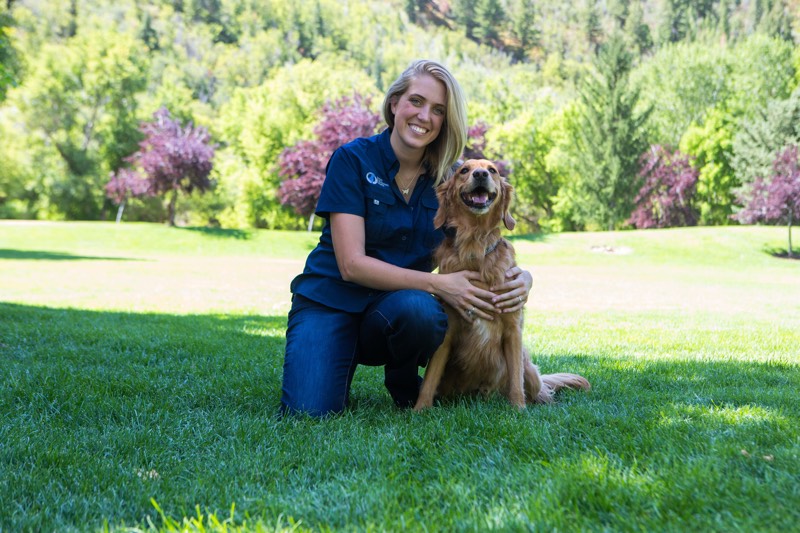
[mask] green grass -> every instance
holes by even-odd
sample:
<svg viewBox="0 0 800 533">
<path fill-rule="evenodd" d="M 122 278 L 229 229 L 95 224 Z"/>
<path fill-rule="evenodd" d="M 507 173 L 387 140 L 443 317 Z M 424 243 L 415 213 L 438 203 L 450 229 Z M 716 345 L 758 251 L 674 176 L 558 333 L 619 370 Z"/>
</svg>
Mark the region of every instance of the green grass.
<svg viewBox="0 0 800 533">
<path fill-rule="evenodd" d="M 351 411 L 324 421 L 277 417 L 289 282 L 316 239 L 306 233 L 197 231 L 142 224 L 0 223 L 0 531 L 141 530 L 379 530 L 484 531 L 488 530 L 739 531 L 796 531 L 800 515 L 800 262 L 771 257 L 765 250 L 783 243 L 785 228 L 703 228 L 642 232 L 569 234 L 514 239 L 521 263 L 534 273 L 535 287 L 527 309 L 525 339 L 543 371 L 577 371 L 593 381 L 591 393 L 562 393 L 556 405 L 515 411 L 501 398 L 451 400 L 420 415 L 396 410 L 383 387 L 380 369 L 360 368 L 354 381 Z"/>
</svg>

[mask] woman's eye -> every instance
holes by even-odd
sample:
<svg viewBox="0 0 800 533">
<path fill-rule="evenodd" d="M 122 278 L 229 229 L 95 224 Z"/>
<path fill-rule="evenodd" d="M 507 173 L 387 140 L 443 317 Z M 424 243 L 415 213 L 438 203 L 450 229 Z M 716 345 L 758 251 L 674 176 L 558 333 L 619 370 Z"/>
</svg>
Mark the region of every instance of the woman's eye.
<svg viewBox="0 0 800 533">
<path fill-rule="evenodd" d="M 413 97 L 408 100 L 414 105 L 418 105 L 417 106 L 421 104 L 421 101 L 417 98 Z"/>
<path fill-rule="evenodd" d="M 434 114 L 436 114 L 438 116 L 444 116 L 445 114 L 445 110 L 442 108 L 435 108 L 434 110 Z"/>
</svg>

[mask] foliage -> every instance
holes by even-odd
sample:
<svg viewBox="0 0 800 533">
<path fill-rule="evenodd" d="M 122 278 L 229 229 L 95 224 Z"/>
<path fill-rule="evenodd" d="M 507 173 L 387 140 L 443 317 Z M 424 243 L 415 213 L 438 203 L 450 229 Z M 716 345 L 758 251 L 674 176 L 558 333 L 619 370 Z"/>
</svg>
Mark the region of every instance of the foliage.
<svg viewBox="0 0 800 533">
<path fill-rule="evenodd" d="M 590 73 L 582 87 L 581 98 L 583 105 L 583 115 L 574 155 L 578 172 L 577 180 L 573 185 L 581 200 L 574 205 L 581 222 L 609 229 L 615 229 L 628 218 L 633 209 L 633 200 L 641 185 L 638 176 L 638 159 L 647 145 L 645 125 L 651 110 L 636 111 L 640 91 L 629 86 L 628 80 L 632 59 L 621 37 L 616 36 L 601 48 L 594 65 L 596 70 Z"/>
<path fill-rule="evenodd" d="M 752 188 L 742 201 L 745 206 L 735 217 L 741 222 L 749 224 L 757 222 L 782 223 L 788 225 L 788 255 L 793 257 L 792 240 L 792 227 L 800 218 L 800 160 L 798 156 L 798 146 L 794 144 L 785 147 L 776 157 L 773 163 L 773 171 L 770 178 L 757 177 L 753 184 Z"/>
<path fill-rule="evenodd" d="M 296 213 L 305 217 L 313 215 L 325 177 L 327 163 L 334 151 L 344 144 L 358 137 L 366 137 L 374 134 L 381 117 L 370 110 L 370 100 L 357 94 L 350 97 L 343 97 L 333 102 L 326 102 L 320 111 L 321 118 L 314 130 L 315 140 L 301 141 L 283 151 L 279 157 L 280 176 L 286 179 L 281 184 L 277 194 L 282 204 L 292 206 Z"/>
<path fill-rule="evenodd" d="M 18 72 L 20 69 L 18 53 L 15 48 L 10 33 L 10 29 L 14 23 L 11 17 L 8 13 L 0 11 L 0 103 L 5 99 L 8 88 L 16 85 L 18 81 Z"/>
<path fill-rule="evenodd" d="M 133 151 L 140 137 L 136 129 L 137 105 L 135 95 L 145 87 L 147 59 L 135 41 L 128 35 L 106 31 L 85 33 L 69 39 L 63 45 L 47 44 L 33 61 L 29 75 L 11 97 L 12 104 L 21 109 L 31 144 L 58 167 L 53 174 L 41 173 L 38 187 L 49 202 L 48 211 L 73 219 L 98 219 L 103 209 L 102 177 L 122 164 L 122 158 Z"/>
<path fill-rule="evenodd" d="M 672 152 L 663 146 L 654 145 L 640 157 L 641 169 L 639 175 L 644 184 L 635 199 L 636 207 L 628 222 L 638 229 L 675 227 L 696 225 L 698 217 L 692 201 L 698 179 L 698 172 L 692 165 L 689 157 L 677 151 Z"/>
<path fill-rule="evenodd" d="M 518 222 L 523 221 L 532 229 L 537 229 L 545 225 L 551 225 L 556 214 L 555 207 L 555 199 L 558 192 L 567 179 L 566 167 L 558 163 L 559 143 L 565 136 L 565 130 L 568 120 L 563 112 L 545 116 L 533 112 L 523 113 L 514 120 L 504 124 L 492 131 L 491 140 L 495 151 L 504 155 L 510 162 L 509 174 L 515 187 L 516 199 L 514 210 Z"/>
<path fill-rule="evenodd" d="M 121 204 L 128 195 L 141 195 L 146 193 L 154 195 L 169 194 L 168 221 L 170 226 L 175 226 L 176 206 L 178 191 L 191 194 L 196 188 L 201 194 L 212 187 L 209 175 L 213 166 L 214 148 L 209 132 L 204 128 L 190 124 L 183 127 L 178 120 L 172 119 L 167 108 L 162 108 L 154 113 L 152 122 L 143 123 L 140 128 L 145 137 L 140 143 L 140 149 L 125 160 L 133 166 L 133 170 L 121 169 L 114 175 L 106 187 L 107 194 Z"/>
<path fill-rule="evenodd" d="M 542 131 L 567 109 L 576 110 L 584 100 L 576 101 L 597 50 L 621 34 L 630 52 L 631 85 L 641 94 L 636 113 L 653 108 L 641 152 L 651 143 L 676 146 L 693 124 L 703 128 L 712 110 L 724 110 L 732 120 L 726 132 L 738 133 L 747 121 L 757 120 L 767 101 L 786 99 L 798 83 L 800 56 L 792 45 L 798 34 L 797 0 L 720 1 L 666 0 L 622 0 L 567 2 L 559 0 L 454 0 L 449 2 L 332 0 L 289 2 L 281 0 L 105 0 L 52 2 L 13 0 L 0 6 L 0 121 L 3 133 L 14 137 L 0 143 L 0 215 L 61 219 L 108 219 L 113 203 L 103 195 L 103 185 L 141 141 L 138 124 L 163 105 L 178 120 L 205 126 L 219 142 L 218 160 L 225 163 L 211 172 L 218 186 L 209 194 L 180 197 L 185 219 L 246 227 L 302 227 L 302 217 L 279 203 L 279 156 L 285 148 L 312 138 L 319 107 L 353 92 L 377 99 L 413 58 L 428 57 L 442 61 L 455 73 L 468 99 L 469 124 L 487 123 L 487 152 L 510 163 L 520 190 L 517 213 L 531 224 L 574 229 L 604 225 L 580 207 L 598 203 L 584 186 L 575 186 L 587 169 L 578 167 L 580 128 L 570 123 Z M 127 201 L 127 219 L 160 217 L 157 199 Z M 508 133 L 539 152 L 527 153 L 503 140 L 512 158 L 492 144 Z M 535 108 L 535 138 L 526 139 L 506 127 L 526 122 Z M 559 189 L 553 194 L 544 177 Z M 636 189 L 618 195 L 632 198 Z"/>
<path fill-rule="evenodd" d="M 694 158 L 694 166 L 699 169 L 699 174 L 695 202 L 700 212 L 699 224 L 708 225 L 727 224 L 736 202 L 735 192 L 740 183 L 731 165 L 732 151 L 732 139 L 735 127 L 733 119 L 728 113 L 717 110 L 709 110 L 703 126 L 693 125 L 687 129 L 680 143 L 680 150 Z"/>
<path fill-rule="evenodd" d="M 745 120 L 734 136 L 733 143 L 733 154 L 731 163 L 736 174 L 746 189 L 759 177 L 764 177 L 771 172 L 774 159 L 780 150 L 790 143 L 800 144 L 800 88 L 796 88 L 787 100 L 776 99 L 769 101 L 763 111 L 750 120 Z"/>
</svg>

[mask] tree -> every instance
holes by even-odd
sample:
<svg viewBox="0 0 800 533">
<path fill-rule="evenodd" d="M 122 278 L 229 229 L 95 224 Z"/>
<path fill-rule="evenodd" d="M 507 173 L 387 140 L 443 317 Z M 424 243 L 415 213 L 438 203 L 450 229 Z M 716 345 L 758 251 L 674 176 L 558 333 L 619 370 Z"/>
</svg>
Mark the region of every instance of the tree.
<svg viewBox="0 0 800 533">
<path fill-rule="evenodd" d="M 152 122 L 144 123 L 139 128 L 146 138 L 140 142 L 140 149 L 125 160 L 134 166 L 133 171 L 141 177 L 134 176 L 128 169 L 119 170 L 106 187 L 107 194 L 109 189 L 119 198 L 118 191 L 124 191 L 126 187 L 132 192 L 131 186 L 135 179 L 146 179 L 148 188 L 147 192 L 154 195 L 169 194 L 168 215 L 169 226 L 175 226 L 175 205 L 180 191 L 190 194 L 196 189 L 202 193 L 212 187 L 209 177 L 212 167 L 215 147 L 211 142 L 210 134 L 205 128 L 189 125 L 182 127 L 179 121 L 172 119 L 167 108 L 162 108 L 154 113 Z"/>
<path fill-rule="evenodd" d="M 698 218 L 697 213 L 691 202 L 698 179 L 698 171 L 692 167 L 689 156 L 683 154 L 679 151 L 672 152 L 663 146 L 654 145 L 640 157 L 641 167 L 639 177 L 645 181 L 635 200 L 637 206 L 628 222 L 638 229 L 675 227 L 696 225 Z"/>
<path fill-rule="evenodd" d="M 0 103 L 4 100 L 8 88 L 16 85 L 19 68 L 19 63 L 18 54 L 13 44 L 8 30 L 12 25 L 12 19 L 10 15 L 0 11 Z"/>
<path fill-rule="evenodd" d="M 297 214 L 309 217 L 309 232 L 313 225 L 314 213 L 325 176 L 327 162 L 335 150 L 344 144 L 356 138 L 373 135 L 381 116 L 369 110 L 370 100 L 357 94 L 352 97 L 343 97 L 334 102 L 326 102 L 321 109 L 322 118 L 314 129 L 315 139 L 301 141 L 291 147 L 284 149 L 279 157 L 278 162 L 280 168 L 279 175 L 286 179 L 281 183 L 278 194 L 282 205 L 292 206 Z"/>
<path fill-rule="evenodd" d="M 119 206 L 116 217 L 116 222 L 120 223 L 126 202 L 130 197 L 143 196 L 148 194 L 153 195 L 152 191 L 150 187 L 150 183 L 147 179 L 143 179 L 139 173 L 129 168 L 125 168 L 112 175 L 110 181 L 105 185 L 106 196 Z"/>
<path fill-rule="evenodd" d="M 757 177 L 766 175 L 771 171 L 773 162 L 778 151 L 789 144 L 800 144 L 800 87 L 786 100 L 773 100 L 767 103 L 766 108 L 753 119 L 745 120 L 733 138 L 733 148 L 732 165 L 743 186 L 748 187 Z"/>
<path fill-rule="evenodd" d="M 608 43 L 602 47 L 594 63 L 595 69 L 584 82 L 581 89 L 581 98 L 583 105 L 582 125 L 575 143 L 577 151 L 574 155 L 579 178 L 574 187 L 580 200 L 575 207 L 583 222 L 597 224 L 610 230 L 629 218 L 633 208 L 633 201 L 641 185 L 638 175 L 638 159 L 648 146 L 645 127 L 651 109 L 638 111 L 639 90 L 628 87 L 628 75 L 631 69 L 632 55 L 626 50 L 624 40 L 618 35 L 614 35 Z"/>
<path fill-rule="evenodd" d="M 40 173 L 40 188 L 48 199 L 50 215 L 73 219 L 99 219 L 105 206 L 102 190 L 106 175 L 121 165 L 124 157 L 132 152 L 141 138 L 137 130 L 138 94 L 146 88 L 148 63 L 141 45 L 132 35 L 108 31 L 83 31 L 61 45 L 46 44 L 32 61 L 29 75 L 13 95 L 14 103 L 23 113 L 26 129 L 30 132 L 32 144 L 40 145 L 47 158 L 57 160 L 61 168 L 49 174 Z M 36 166 L 57 166 L 40 160 Z"/>
<path fill-rule="evenodd" d="M 718 110 L 711 110 L 702 126 L 693 124 L 685 133 L 680 143 L 681 151 L 693 157 L 695 166 L 699 171 L 695 203 L 700 212 L 700 225 L 723 225 L 729 223 L 736 201 L 735 191 L 741 183 L 731 165 L 733 137 L 736 123 L 729 113 Z"/>
<path fill-rule="evenodd" d="M 760 177 L 756 179 L 751 190 L 742 200 L 746 207 L 734 216 L 740 222 L 749 224 L 757 222 L 776 223 L 785 223 L 788 228 L 788 256 L 793 258 L 792 237 L 792 225 L 800 219 L 800 162 L 798 158 L 798 145 L 791 144 L 781 151 L 774 161 L 771 179 L 767 180 Z"/>
</svg>

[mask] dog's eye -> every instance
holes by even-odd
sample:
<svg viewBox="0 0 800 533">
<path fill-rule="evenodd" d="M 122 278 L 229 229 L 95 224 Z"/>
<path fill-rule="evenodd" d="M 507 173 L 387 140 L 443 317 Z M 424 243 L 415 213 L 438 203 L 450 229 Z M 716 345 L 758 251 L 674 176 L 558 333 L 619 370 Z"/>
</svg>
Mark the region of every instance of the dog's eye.
<svg viewBox="0 0 800 533">
<path fill-rule="evenodd" d="M 497 172 L 497 170 L 495 168 L 491 167 L 488 169 L 491 174 L 496 174 Z"/>
<path fill-rule="evenodd" d="M 466 174 L 470 172 L 470 169 L 467 167 L 463 167 L 460 172 L 461 175 Z"/>
</svg>

